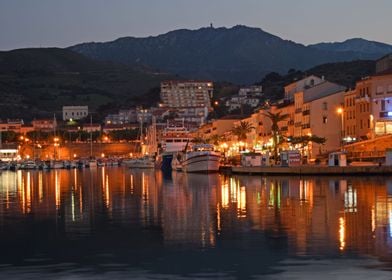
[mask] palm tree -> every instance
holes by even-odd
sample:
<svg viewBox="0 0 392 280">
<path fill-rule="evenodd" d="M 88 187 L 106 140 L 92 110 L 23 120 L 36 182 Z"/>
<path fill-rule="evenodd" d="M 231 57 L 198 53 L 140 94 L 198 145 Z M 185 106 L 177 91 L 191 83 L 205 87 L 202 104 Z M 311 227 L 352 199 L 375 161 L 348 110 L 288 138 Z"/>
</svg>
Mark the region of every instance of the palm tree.
<svg viewBox="0 0 392 280">
<path fill-rule="evenodd" d="M 251 131 L 256 128 L 252 126 L 249 122 L 245 121 L 240 121 L 240 123 L 239 125 L 234 127 L 231 131 L 237 137 L 239 141 L 245 141 L 247 138 L 247 134 L 251 132 Z"/>
<path fill-rule="evenodd" d="M 268 118 L 269 118 L 272 124 L 271 127 L 273 142 L 274 158 L 275 162 L 277 161 L 278 153 L 278 147 L 280 143 L 279 144 L 280 129 L 278 125 L 278 123 L 287 119 L 289 115 L 285 114 L 280 113 L 282 112 L 273 113 L 268 111 L 263 114 Z"/>
</svg>

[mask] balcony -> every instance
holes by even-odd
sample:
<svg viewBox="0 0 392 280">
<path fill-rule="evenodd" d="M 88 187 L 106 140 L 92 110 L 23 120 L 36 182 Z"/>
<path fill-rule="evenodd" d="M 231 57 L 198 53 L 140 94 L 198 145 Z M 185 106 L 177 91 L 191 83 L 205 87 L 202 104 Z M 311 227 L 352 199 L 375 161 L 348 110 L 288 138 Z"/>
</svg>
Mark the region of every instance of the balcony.
<svg viewBox="0 0 392 280">
<path fill-rule="evenodd" d="M 302 108 L 297 108 L 296 110 L 295 108 L 295 113 L 301 113 L 302 112 Z"/>
<path fill-rule="evenodd" d="M 303 116 L 308 115 L 310 115 L 310 110 L 306 110 L 302 112 L 302 114 Z"/>
</svg>

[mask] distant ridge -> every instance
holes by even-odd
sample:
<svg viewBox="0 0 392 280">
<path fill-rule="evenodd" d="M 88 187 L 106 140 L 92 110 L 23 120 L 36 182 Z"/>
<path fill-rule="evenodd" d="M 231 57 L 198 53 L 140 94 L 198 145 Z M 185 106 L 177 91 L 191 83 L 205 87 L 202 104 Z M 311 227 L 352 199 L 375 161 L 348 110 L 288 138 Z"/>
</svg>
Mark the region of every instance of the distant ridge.
<svg viewBox="0 0 392 280">
<path fill-rule="evenodd" d="M 165 34 L 143 38 L 125 37 L 109 42 L 101 43 L 84 43 L 70 47 L 70 49 L 93 59 L 121 63 L 134 66 L 139 65 L 148 66 L 161 71 L 180 75 L 188 78 L 207 79 L 218 81 L 228 81 L 240 84 L 249 84 L 260 80 L 268 73 L 272 72 L 285 73 L 292 68 L 304 70 L 320 64 L 361 59 L 375 59 L 392 51 L 392 46 L 386 44 L 359 39 L 353 39 L 340 43 L 324 43 L 307 46 L 286 40 L 257 28 L 238 25 L 231 28 L 220 27 L 220 28 L 207 27 L 194 30 L 181 29 L 169 32 Z"/>
</svg>

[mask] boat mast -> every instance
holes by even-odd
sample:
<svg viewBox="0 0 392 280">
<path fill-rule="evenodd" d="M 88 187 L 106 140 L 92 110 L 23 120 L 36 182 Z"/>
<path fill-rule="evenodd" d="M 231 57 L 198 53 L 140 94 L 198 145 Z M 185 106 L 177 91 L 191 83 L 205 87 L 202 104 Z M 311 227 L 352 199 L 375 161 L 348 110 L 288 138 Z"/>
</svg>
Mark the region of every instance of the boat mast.
<svg viewBox="0 0 392 280">
<path fill-rule="evenodd" d="M 92 114 L 90 114 L 90 160 L 92 157 Z"/>
</svg>

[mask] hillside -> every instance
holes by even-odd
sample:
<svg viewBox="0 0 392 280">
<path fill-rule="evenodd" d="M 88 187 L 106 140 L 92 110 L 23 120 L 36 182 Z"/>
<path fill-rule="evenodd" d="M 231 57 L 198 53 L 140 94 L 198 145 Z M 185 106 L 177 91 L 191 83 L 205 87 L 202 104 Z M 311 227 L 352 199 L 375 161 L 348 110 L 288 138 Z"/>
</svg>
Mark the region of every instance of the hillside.
<svg viewBox="0 0 392 280">
<path fill-rule="evenodd" d="M 349 39 L 342 42 L 325 43 L 321 43 L 310 45 L 308 46 L 315 48 L 326 51 L 340 52 L 344 52 L 353 51 L 363 55 L 370 55 L 376 57 L 380 57 L 388 53 L 392 53 L 392 46 L 387 44 L 373 41 L 369 41 L 361 38 L 352 38 L 354 39 Z"/>
<path fill-rule="evenodd" d="M 159 99 L 159 95 L 154 87 L 159 87 L 160 81 L 171 77 L 153 72 L 148 69 L 136 68 L 118 64 L 96 61 L 66 49 L 50 48 L 41 48 L 39 49 L 23 49 L 5 52 L 0 52 L 0 95 L 2 99 L 0 106 L 0 118 L 26 117 L 25 118 L 52 116 L 55 111 L 59 115 L 62 105 L 88 105 L 93 110 L 98 110 L 103 114 L 106 110 L 143 103 L 150 103 Z M 150 99 L 145 98 L 150 94 Z"/>
<path fill-rule="evenodd" d="M 159 36 L 143 38 L 127 37 L 104 43 L 85 43 L 70 47 L 70 49 L 94 59 L 98 60 L 119 62 L 129 65 L 139 65 L 152 67 L 161 71 L 180 75 L 188 78 L 207 79 L 218 81 L 227 81 L 239 84 L 248 84 L 256 82 L 270 72 L 285 73 L 292 68 L 301 70 L 308 69 L 319 64 L 342 61 L 349 61 L 359 59 L 377 59 L 383 51 L 376 54 L 359 52 L 348 48 L 340 51 L 325 49 L 314 46 L 307 46 L 279 38 L 260 29 L 243 26 L 236 26 L 231 28 L 203 28 L 196 30 L 175 30 Z M 389 52 L 385 48 L 385 53 Z"/>
</svg>

